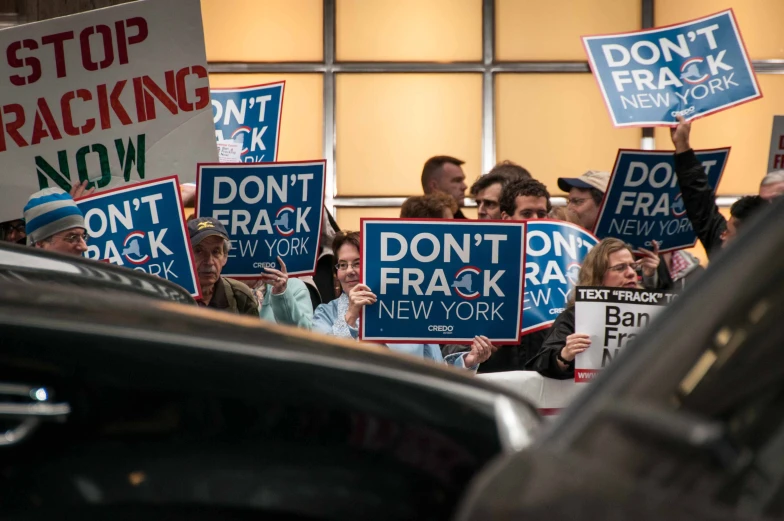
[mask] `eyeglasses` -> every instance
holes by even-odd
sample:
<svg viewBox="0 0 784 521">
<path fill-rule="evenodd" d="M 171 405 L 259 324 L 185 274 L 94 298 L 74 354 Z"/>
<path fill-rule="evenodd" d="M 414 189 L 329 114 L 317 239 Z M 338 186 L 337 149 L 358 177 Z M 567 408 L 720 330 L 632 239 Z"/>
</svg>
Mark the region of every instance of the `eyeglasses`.
<svg viewBox="0 0 784 521">
<path fill-rule="evenodd" d="M 70 244 L 75 244 L 82 240 L 86 243 L 89 239 L 89 235 L 86 233 L 80 234 L 82 233 L 71 233 L 71 234 L 59 236 L 55 236 Z"/>
<path fill-rule="evenodd" d="M 25 223 L 21 222 L 22 223 L 10 224 L 4 224 L 1 229 L 6 233 L 10 233 L 11 231 L 15 231 L 21 233 L 25 232 L 26 228 Z"/>
<path fill-rule="evenodd" d="M 351 267 L 354 271 L 358 271 L 360 267 L 360 261 L 355 261 L 351 263 L 350 264 L 346 262 L 340 262 L 334 266 L 339 271 L 346 271 Z"/>
<path fill-rule="evenodd" d="M 630 266 L 636 273 L 642 269 L 642 261 L 638 261 L 633 263 L 623 263 L 612 266 L 608 268 L 608 271 L 613 271 L 618 273 L 622 273 L 626 271 Z"/>
<path fill-rule="evenodd" d="M 569 198 L 567 201 L 567 206 L 571 205 L 575 206 L 579 206 L 583 204 L 587 199 L 585 198 Z"/>
</svg>

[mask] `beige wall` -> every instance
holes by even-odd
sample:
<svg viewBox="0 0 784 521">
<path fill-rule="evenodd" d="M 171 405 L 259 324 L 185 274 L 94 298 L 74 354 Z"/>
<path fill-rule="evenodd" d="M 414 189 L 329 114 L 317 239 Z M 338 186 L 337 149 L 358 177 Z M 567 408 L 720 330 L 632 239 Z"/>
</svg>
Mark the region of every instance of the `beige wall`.
<svg viewBox="0 0 784 521">
<path fill-rule="evenodd" d="M 448 154 L 464 159 L 468 182 L 481 174 L 482 83 L 480 74 L 339 73 L 336 78 L 336 183 L 338 196 L 406 196 L 419 194 L 422 163 L 433 154 Z M 534 74 L 498 73 L 495 90 L 495 147 L 497 160 L 510 159 L 523 165 L 559 196 L 555 178 L 597 168 L 610 170 L 618 148 L 640 148 L 640 129 L 613 129 L 593 77 L 588 73 Z M 338 61 L 481 61 L 481 0 L 336 0 L 336 57 Z M 209 61 L 288 62 L 317 62 L 323 60 L 322 0 L 201 0 Z M 543 2 L 496 0 L 496 60 L 586 61 L 579 36 L 639 29 L 641 20 L 640 0 L 550 0 Z M 784 75 L 758 75 L 765 98 L 694 122 L 692 143 L 698 148 L 732 147 L 728 166 L 719 189 L 719 194 L 754 194 L 764 173 L 773 115 L 784 114 Z M 306 160 L 323 157 L 323 82 L 320 74 L 267 74 L 240 75 L 212 74 L 212 86 L 242 86 L 286 80 L 279 160 Z M 655 0 L 656 24 L 662 25 L 691 19 L 733 7 L 752 59 L 784 59 L 784 31 L 779 30 L 784 13 L 783 0 Z M 336 214 L 341 227 L 357 229 L 360 217 L 397 215 L 398 208 L 340 208 Z M 667 129 L 655 130 L 657 149 L 672 149 Z"/>
</svg>

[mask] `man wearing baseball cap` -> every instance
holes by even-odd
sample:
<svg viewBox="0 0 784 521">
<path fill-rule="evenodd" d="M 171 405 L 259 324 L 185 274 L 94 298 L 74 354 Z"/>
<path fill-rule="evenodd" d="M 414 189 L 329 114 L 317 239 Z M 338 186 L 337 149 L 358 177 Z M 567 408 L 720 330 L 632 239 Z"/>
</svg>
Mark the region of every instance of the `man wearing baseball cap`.
<svg viewBox="0 0 784 521">
<path fill-rule="evenodd" d="M 559 178 L 557 182 L 559 189 L 568 194 L 567 210 L 575 216 L 582 227 L 592 232 L 597 219 L 600 207 L 609 182 L 610 173 L 601 171 L 591 170 L 576 178 Z"/>
<path fill-rule="evenodd" d="M 218 309 L 241 315 L 249 315 L 258 318 L 259 312 L 257 303 L 250 288 L 241 282 L 221 276 L 221 272 L 227 261 L 230 248 L 230 241 L 227 231 L 222 223 L 213 218 L 204 217 L 188 221 L 188 228 L 202 294 L 202 299 L 199 304 L 206 307 Z"/>
</svg>

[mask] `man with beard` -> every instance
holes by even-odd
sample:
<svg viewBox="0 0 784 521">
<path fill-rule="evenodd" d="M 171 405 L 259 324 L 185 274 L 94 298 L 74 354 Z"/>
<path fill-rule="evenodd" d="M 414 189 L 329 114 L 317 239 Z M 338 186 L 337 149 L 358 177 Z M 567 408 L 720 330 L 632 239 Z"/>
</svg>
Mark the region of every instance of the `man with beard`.
<svg viewBox="0 0 784 521">
<path fill-rule="evenodd" d="M 228 234 L 222 223 L 212 218 L 198 218 L 188 221 L 188 228 L 202 294 L 201 306 L 227 311 L 231 313 L 259 317 L 258 305 L 250 288 L 243 283 L 226 277 L 221 277 L 221 272 L 227 261 L 230 248 L 230 242 Z"/>
</svg>

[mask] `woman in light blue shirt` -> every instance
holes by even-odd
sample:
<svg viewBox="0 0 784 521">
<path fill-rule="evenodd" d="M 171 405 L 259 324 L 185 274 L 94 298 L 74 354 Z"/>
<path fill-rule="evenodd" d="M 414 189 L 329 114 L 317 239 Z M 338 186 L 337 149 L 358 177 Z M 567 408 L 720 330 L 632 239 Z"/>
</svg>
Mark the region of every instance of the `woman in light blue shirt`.
<svg viewBox="0 0 784 521">
<path fill-rule="evenodd" d="M 279 256 L 277 259 L 281 269 L 264 268 L 266 273 L 262 274 L 260 282 L 253 290 L 259 303 L 259 315 L 262 319 L 275 323 L 295 326 L 305 329 L 311 329 L 313 314 L 313 308 L 310 293 L 304 282 L 296 278 L 289 278 L 285 264 Z"/>
<path fill-rule="evenodd" d="M 337 337 L 358 339 L 357 323 L 362 306 L 376 303 L 376 295 L 366 286 L 359 283 L 360 253 L 359 233 L 355 232 L 341 232 L 334 238 L 333 247 L 337 261 L 337 277 L 341 285 L 342 293 L 340 297 L 326 304 L 322 304 L 317 307 L 313 316 L 312 329 L 318 332 Z M 437 362 L 470 369 L 475 371 L 479 364 L 487 359 L 496 348 L 486 337 L 476 337 L 470 351 L 452 354 L 444 358 L 438 344 L 388 344 L 389 349 Z"/>
</svg>

